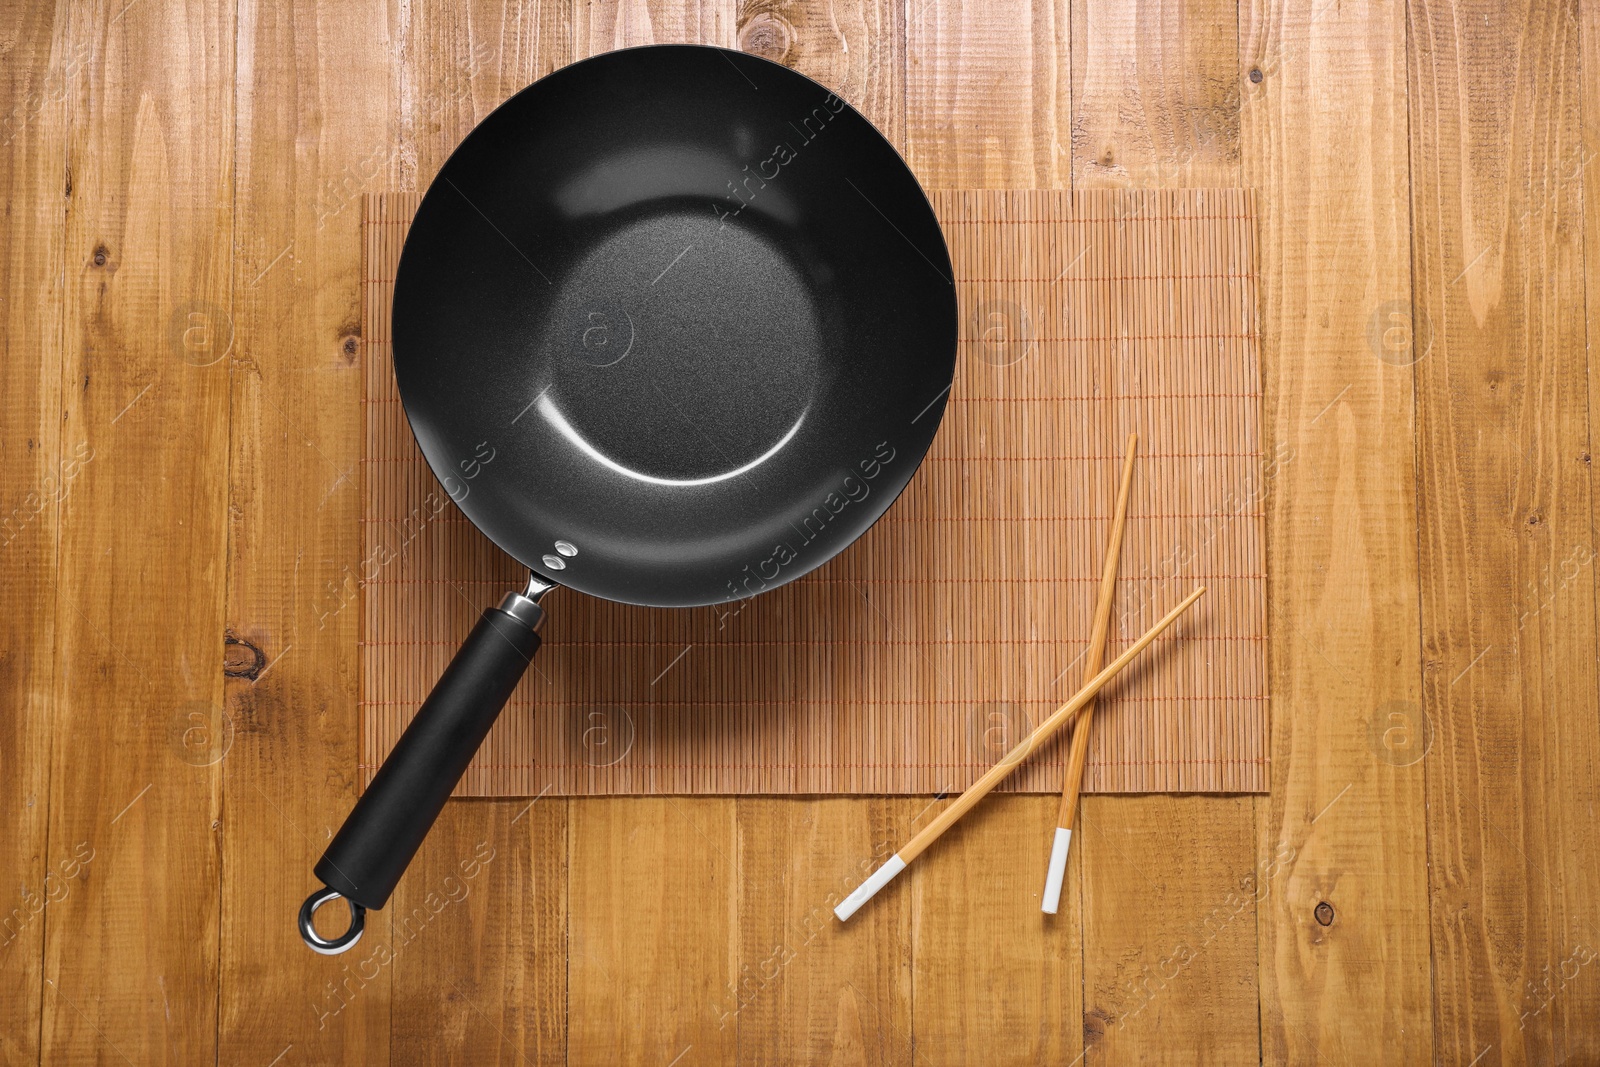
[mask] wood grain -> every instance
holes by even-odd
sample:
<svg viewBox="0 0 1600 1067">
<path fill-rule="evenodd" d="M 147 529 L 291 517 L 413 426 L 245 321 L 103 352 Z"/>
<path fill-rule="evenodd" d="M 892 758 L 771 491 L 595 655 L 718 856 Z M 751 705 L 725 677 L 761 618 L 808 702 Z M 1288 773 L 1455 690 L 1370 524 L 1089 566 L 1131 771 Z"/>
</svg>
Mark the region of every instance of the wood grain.
<svg viewBox="0 0 1600 1067">
<path fill-rule="evenodd" d="M 1258 1063 L 1256 900 L 1271 889 L 1275 869 L 1254 860 L 1251 798 L 1148 796 L 1085 810 L 1073 842 L 1082 870 L 1083 1031 L 1088 1063 Z"/>
<path fill-rule="evenodd" d="M 1069 0 L 907 0 L 907 113 L 906 159 L 926 188 L 1066 188 L 1071 184 Z"/>
<path fill-rule="evenodd" d="M 202 1063 L 216 1058 L 221 772 L 187 744 L 214 725 L 222 701 L 230 371 L 225 344 L 231 324 L 235 22 L 233 5 L 144 0 L 135 6 L 93 4 L 72 10 L 70 44 L 90 57 L 70 81 L 69 197 L 66 203 L 62 441 L 88 441 L 96 454 L 61 507 L 49 849 L 84 847 L 93 857 L 81 887 L 51 907 L 45 929 L 42 1059 Z"/>
<path fill-rule="evenodd" d="M 1593 254 L 1600 249 L 1600 165 L 1595 164 L 1600 158 L 1600 3 L 1590 0 L 1579 7 L 1582 89 L 1580 109 L 1582 147 L 1579 163 L 1583 199 L 1586 341 L 1591 353 L 1600 342 L 1600 255 Z M 1600 434 L 1600 376 L 1591 369 L 1587 376 L 1589 427 L 1589 457 L 1592 528 L 1600 529 L 1600 501 L 1595 498 L 1595 478 L 1592 453 Z M 1594 579 L 1600 588 L 1600 573 Z"/>
<path fill-rule="evenodd" d="M 450 804 L 423 845 L 391 903 L 386 954 L 363 941 L 355 953 L 392 960 L 391 1062 L 530 1065 L 567 1064 L 567 802 L 547 798 L 528 802 L 473 801 Z"/>
<path fill-rule="evenodd" d="M 594 1062 L 667 1064 L 691 1051 L 698 1063 L 732 1062 L 737 1054 L 739 1027 L 727 1021 L 728 992 L 745 977 L 738 954 L 738 831 L 733 800 L 656 798 L 593 798 L 571 804 L 569 821 L 568 1041 Z"/>
<path fill-rule="evenodd" d="M 686 43 L 736 47 L 736 0 L 574 0 L 573 39 L 574 59 L 580 59 L 611 50 L 649 44 Z"/>
<path fill-rule="evenodd" d="M 0 1002 L 0 1062 L 37 1062 L 43 992 L 41 966 L 47 910 L 82 885 L 81 862 L 58 839 L 52 849 L 48 838 L 49 760 L 53 711 L 58 507 L 93 460 L 93 446 L 80 438 L 63 449 L 61 407 L 63 189 L 66 167 L 67 91 L 73 68 L 86 58 L 71 47 L 65 5 L 13 3 L 0 12 L 0 192 L 6 237 L 0 241 L 0 422 L 0 680 L 0 826 Z"/>
<path fill-rule="evenodd" d="M 738 965 L 731 984 L 721 995 L 717 1011 L 719 1026 L 738 1025 L 740 1061 L 755 1064 L 911 1064 L 911 902 L 902 885 L 846 924 L 836 922 L 831 910 L 906 837 L 924 802 L 916 799 L 858 800 L 822 797 L 815 800 L 745 798 L 738 801 Z"/>
<path fill-rule="evenodd" d="M 237 119 L 235 200 L 241 237 L 234 258 L 228 627 L 242 671 L 227 680 L 225 740 L 195 759 L 217 758 L 223 777 L 225 819 L 219 1057 L 228 1062 L 379 1062 L 387 1056 L 391 968 L 373 965 L 371 948 L 387 934 L 388 915 L 374 913 L 364 951 L 338 960 L 307 953 L 292 917 L 316 883 L 311 868 L 354 800 L 356 641 L 359 612 L 342 610 L 346 583 L 362 572 L 359 477 L 360 435 L 348 418 L 360 398 L 359 192 L 365 182 L 394 180 L 394 100 L 386 74 L 393 57 L 385 4 L 323 6 L 250 2 L 238 7 L 242 107 Z M 346 919 L 337 906 L 328 910 L 333 923 Z"/>
<path fill-rule="evenodd" d="M 822 83 L 862 113 L 895 145 L 903 145 L 905 126 L 905 34 L 906 0 L 741 0 L 737 9 L 737 39 L 740 50 L 783 64 Z"/>
<path fill-rule="evenodd" d="M 1230 0 L 1139 0 L 1135 2 L 1072 0 L 1072 163 L 1074 187 L 1091 188 L 1112 185 L 1205 187 L 1238 185 L 1240 157 L 1239 128 L 1238 5 Z"/>
<path fill-rule="evenodd" d="M 1391 4 L 1260 1 L 1241 6 L 1243 180 L 1262 191 L 1260 257 L 1266 421 L 1280 446 L 1266 484 L 1272 608 L 1273 792 L 1257 804 L 1257 856 L 1290 855 L 1259 906 L 1262 1055 L 1268 1061 L 1310 1062 L 1318 1057 L 1424 1063 L 1432 1058 L 1424 778 L 1403 727 L 1418 716 L 1421 703 L 1412 372 L 1406 362 L 1410 301 L 1403 11 Z"/>
<path fill-rule="evenodd" d="M 1579 1062 L 1600 1059 L 1600 967 L 1591 966 L 1600 942 L 1600 837 L 1591 814 L 1600 803 L 1592 490 L 1588 397 L 1568 385 L 1587 378 L 1582 230 L 1582 84 L 1576 3 L 1514 5 L 1486 24 L 1475 7 L 1434 0 L 1410 5 L 1410 141 L 1416 318 L 1431 326 L 1431 348 L 1416 362 L 1424 714 L 1434 733 L 1426 762 L 1432 890 L 1435 1051 L 1442 1060 L 1489 1063 Z"/>
<path fill-rule="evenodd" d="M 1083 912 L 1075 886 L 1065 886 L 1058 915 L 1041 915 L 1043 857 L 1037 851 L 1053 832 L 1057 798 L 994 796 L 950 831 L 941 843 L 863 908 L 854 924 L 885 898 L 904 893 L 909 879 L 912 914 L 913 1031 L 918 1065 L 1009 1063 L 1072 1063 L 1080 1056 L 1084 1041 L 1081 973 Z"/>
<path fill-rule="evenodd" d="M 401 87 L 401 135 L 398 146 L 400 188 L 423 192 L 451 153 L 479 121 L 503 101 L 532 82 L 573 61 L 573 0 L 540 0 L 511 4 L 496 0 L 475 0 L 469 3 L 429 0 L 408 5 L 401 62 L 393 68 Z M 376 192 L 382 187 L 372 186 L 365 191 Z"/>
<path fill-rule="evenodd" d="M 1067 874 L 1082 879 L 1083 1011 L 1086 1058 L 1130 1062 L 1255 1061 L 1259 1055 L 1257 980 L 1237 965 L 1255 954 L 1256 894 L 1246 889 L 1255 869 L 1251 802 L 1241 798 L 1139 796 L 1113 799 L 1084 796 L 1077 856 Z M 1128 4 L 1098 0 L 1073 0 L 1072 168 L 1075 184 L 1087 188 L 1148 184 L 1238 186 L 1239 123 L 1237 10 L 1214 0 Z M 1259 523 L 1263 463 L 1252 470 L 1247 491 L 1249 522 Z M 1097 716 L 1096 749 L 1113 726 L 1118 709 L 1106 708 Z M 1147 449 L 1160 452 L 1160 438 L 1146 434 Z M 1194 1044 L 1173 1041 L 1175 1032 L 1194 1036 Z M 1170 507 L 1165 499 L 1144 506 Z"/>
</svg>

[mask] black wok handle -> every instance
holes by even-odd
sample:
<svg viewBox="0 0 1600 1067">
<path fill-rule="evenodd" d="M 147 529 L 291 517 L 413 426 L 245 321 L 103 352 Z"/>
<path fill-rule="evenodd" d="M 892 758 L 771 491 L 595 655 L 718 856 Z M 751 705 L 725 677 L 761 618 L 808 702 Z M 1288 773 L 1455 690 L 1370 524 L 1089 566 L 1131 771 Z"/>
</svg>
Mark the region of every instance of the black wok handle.
<svg viewBox="0 0 1600 1067">
<path fill-rule="evenodd" d="M 336 954 L 352 947 L 362 934 L 365 909 L 381 910 L 540 646 L 536 629 L 543 615 L 532 584 L 528 594 L 509 594 L 498 608 L 487 608 L 322 856 L 313 873 L 328 888 L 312 894 L 302 906 L 299 921 L 303 940 L 318 953 Z M 341 896 L 347 900 L 351 914 L 351 927 L 339 938 L 325 939 L 313 929 L 311 918 L 319 906 Z"/>
</svg>

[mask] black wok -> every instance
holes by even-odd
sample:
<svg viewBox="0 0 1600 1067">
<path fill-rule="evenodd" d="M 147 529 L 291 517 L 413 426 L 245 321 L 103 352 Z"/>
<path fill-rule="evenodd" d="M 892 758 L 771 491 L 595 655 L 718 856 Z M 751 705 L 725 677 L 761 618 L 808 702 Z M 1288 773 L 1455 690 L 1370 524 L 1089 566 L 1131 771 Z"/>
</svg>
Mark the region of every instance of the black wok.
<svg viewBox="0 0 1600 1067">
<path fill-rule="evenodd" d="M 658 46 L 611 53 L 564 68 L 520 92 L 486 118 L 454 152 L 424 197 L 406 240 L 395 285 L 393 363 L 406 414 L 429 465 L 469 520 L 531 571 L 529 586 L 486 611 L 315 868 L 324 886 L 300 910 L 301 935 L 319 952 L 342 952 L 360 936 L 365 909 L 382 907 L 539 645 L 540 597 L 556 584 L 624 603 L 687 608 L 749 597 L 811 572 L 859 537 L 901 493 L 933 439 L 953 377 L 957 315 L 950 260 L 934 214 L 910 170 L 871 124 L 826 88 L 778 64 L 714 47 Z M 316 907 L 341 895 L 350 903 L 351 928 L 338 939 L 323 938 L 311 926 Z"/>
</svg>

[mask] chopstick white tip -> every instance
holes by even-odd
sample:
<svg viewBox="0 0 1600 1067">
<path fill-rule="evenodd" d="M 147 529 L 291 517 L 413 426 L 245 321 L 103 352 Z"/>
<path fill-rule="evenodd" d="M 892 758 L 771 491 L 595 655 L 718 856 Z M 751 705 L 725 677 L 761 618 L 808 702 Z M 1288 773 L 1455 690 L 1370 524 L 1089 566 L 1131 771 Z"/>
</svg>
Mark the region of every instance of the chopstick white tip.
<svg viewBox="0 0 1600 1067">
<path fill-rule="evenodd" d="M 1055 831 L 1042 905 L 1042 912 L 1052 915 L 1057 914 L 1072 833 L 1071 829 L 1058 827 Z"/>
<path fill-rule="evenodd" d="M 906 862 L 896 853 L 833 910 L 840 921 L 846 921 L 884 886 L 906 867 Z"/>
</svg>

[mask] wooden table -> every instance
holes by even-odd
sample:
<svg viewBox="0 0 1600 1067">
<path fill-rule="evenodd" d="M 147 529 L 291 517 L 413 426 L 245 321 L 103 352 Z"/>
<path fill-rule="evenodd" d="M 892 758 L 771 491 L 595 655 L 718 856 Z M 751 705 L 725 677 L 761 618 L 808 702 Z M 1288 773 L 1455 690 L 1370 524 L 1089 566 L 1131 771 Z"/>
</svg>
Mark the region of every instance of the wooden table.
<svg viewBox="0 0 1600 1067">
<path fill-rule="evenodd" d="M 1600 398 L 1586 344 L 1600 317 L 1600 167 L 1600 13 L 1594 3 L 1310 0 L 626 0 L 46 3 L 6 0 L 0 20 L 0 691 L 0 1050 L 6 1063 L 709 1063 L 1600 1062 L 1600 867 L 1592 423 Z M 361 946 L 336 960 L 306 952 L 291 922 L 316 856 L 354 797 L 359 488 L 358 196 L 425 186 L 459 138 L 498 101 L 541 74 L 596 51 L 654 40 L 743 44 L 832 84 L 886 130 L 929 187 L 1251 186 L 1258 189 L 1266 398 L 1274 735 L 1272 795 L 1089 797 L 1060 919 L 1042 923 L 1035 901 L 1056 800 L 997 796 L 846 928 L 825 907 L 882 843 L 903 840 L 926 799 L 608 799 L 455 803 Z"/>
</svg>

